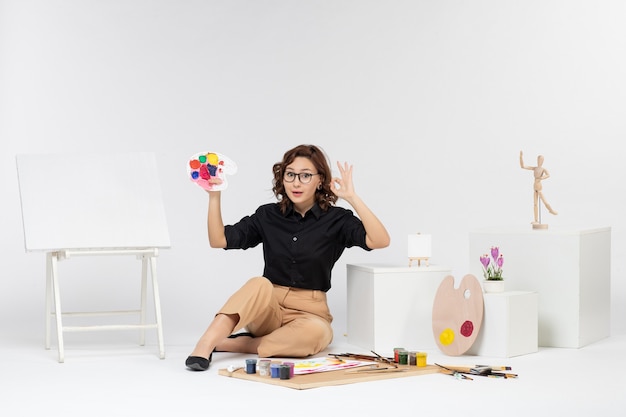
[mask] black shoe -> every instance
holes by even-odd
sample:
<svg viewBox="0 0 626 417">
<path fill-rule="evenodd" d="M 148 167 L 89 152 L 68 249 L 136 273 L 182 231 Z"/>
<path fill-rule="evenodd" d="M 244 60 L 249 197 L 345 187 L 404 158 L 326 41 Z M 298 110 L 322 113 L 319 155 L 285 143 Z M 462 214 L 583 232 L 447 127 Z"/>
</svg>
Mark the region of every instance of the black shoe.
<svg viewBox="0 0 626 417">
<path fill-rule="evenodd" d="M 235 333 L 228 336 L 228 338 L 233 339 L 243 336 L 254 338 L 255 337 L 252 333 L 248 332 L 242 332 L 238 333 Z M 216 349 L 214 349 L 213 352 L 223 352 Z"/>
<path fill-rule="evenodd" d="M 228 338 L 234 339 L 242 336 L 252 337 L 253 338 L 255 337 L 252 333 L 248 332 L 241 332 L 239 333 L 235 333 L 228 336 Z"/>
<path fill-rule="evenodd" d="M 208 359 L 202 357 L 194 356 L 189 356 L 186 360 L 185 364 L 188 369 L 195 371 L 206 371 L 209 367 L 210 363 L 212 359 L 212 353 Z"/>
</svg>

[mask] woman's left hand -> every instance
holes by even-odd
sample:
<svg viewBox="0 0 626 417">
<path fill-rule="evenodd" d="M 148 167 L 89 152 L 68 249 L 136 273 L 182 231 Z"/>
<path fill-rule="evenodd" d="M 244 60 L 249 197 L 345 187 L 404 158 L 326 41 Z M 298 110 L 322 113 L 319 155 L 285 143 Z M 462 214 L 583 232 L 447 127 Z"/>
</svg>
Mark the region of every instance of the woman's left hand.
<svg viewBox="0 0 626 417">
<path fill-rule="evenodd" d="M 339 197 L 348 200 L 355 195 L 355 193 L 352 178 L 352 174 L 353 166 L 348 164 L 346 161 L 343 165 L 338 162 L 337 161 L 337 165 L 341 175 L 341 178 L 335 177 L 331 180 L 333 187 L 332 186 L 333 192 Z"/>
</svg>

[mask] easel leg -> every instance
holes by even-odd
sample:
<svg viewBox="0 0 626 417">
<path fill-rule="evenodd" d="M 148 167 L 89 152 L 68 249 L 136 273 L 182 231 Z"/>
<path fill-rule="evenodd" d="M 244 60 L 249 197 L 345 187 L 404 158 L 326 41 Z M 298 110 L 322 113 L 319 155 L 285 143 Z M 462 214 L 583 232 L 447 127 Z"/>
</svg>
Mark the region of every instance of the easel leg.
<svg viewBox="0 0 626 417">
<path fill-rule="evenodd" d="M 418 267 L 421 266 L 421 261 L 425 261 L 426 266 L 429 266 L 429 258 L 427 257 L 409 257 L 409 267 L 413 266 L 412 265 L 412 263 L 415 259 L 418 263 Z"/>
<path fill-rule="evenodd" d="M 157 332 L 159 347 L 159 357 L 163 360 L 165 357 L 165 352 L 163 338 L 163 334 L 161 312 L 160 298 L 159 294 L 157 278 L 156 263 L 156 259 L 153 255 L 150 259 L 150 262 L 154 300 L 154 304 L 157 327 Z"/>
<path fill-rule="evenodd" d="M 51 327 L 52 305 L 53 299 L 52 301 L 53 294 L 52 290 L 53 286 L 52 281 L 52 254 L 47 252 L 46 261 L 46 281 L 45 304 L 45 349 L 49 350 L 51 347 L 51 339 L 50 335 Z"/>
<path fill-rule="evenodd" d="M 57 332 L 58 354 L 58 361 L 63 364 L 64 361 L 64 350 L 63 333 L 62 312 L 60 300 L 60 293 L 58 277 L 57 260 L 57 253 L 53 253 L 50 259 L 50 268 L 51 280 L 54 297 L 54 301 Z"/>
<path fill-rule="evenodd" d="M 147 256 L 143 255 L 141 258 L 142 263 L 141 284 L 141 289 L 140 312 L 140 323 L 143 327 L 146 323 L 146 310 L 147 288 L 148 261 Z M 145 328 L 142 327 L 140 331 L 140 345 L 143 346 L 145 345 Z"/>
</svg>

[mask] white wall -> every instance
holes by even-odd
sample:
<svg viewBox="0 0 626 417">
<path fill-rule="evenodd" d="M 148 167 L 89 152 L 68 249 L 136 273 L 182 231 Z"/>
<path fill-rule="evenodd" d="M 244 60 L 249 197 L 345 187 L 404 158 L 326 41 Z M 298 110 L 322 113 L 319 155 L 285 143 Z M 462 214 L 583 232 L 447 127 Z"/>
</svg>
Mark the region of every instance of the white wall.
<svg viewBox="0 0 626 417">
<path fill-rule="evenodd" d="M 205 227 L 207 195 L 185 178 L 187 157 L 204 150 L 218 151 L 234 159 L 240 167 L 223 196 L 224 221 L 233 222 L 271 199 L 271 167 L 286 149 L 304 142 L 321 145 L 332 159 L 354 163 L 356 189 L 382 219 L 392 235 L 392 246 L 379 251 L 348 250 L 336 267 L 330 298 L 337 335 L 346 332 L 346 263 L 375 262 L 406 264 L 406 234 L 418 231 L 433 234 L 433 263 L 450 266 L 459 278 L 478 260 L 468 258 L 468 231 L 486 226 L 527 227 L 532 219 L 532 173 L 519 169 L 518 154 L 522 149 L 529 164 L 541 153 L 553 177 L 543 183 L 546 198 L 560 214 L 544 218 L 551 228 L 612 226 L 612 332 L 626 332 L 625 271 L 620 259 L 626 248 L 625 200 L 622 182 L 626 176 L 620 144 L 626 133 L 626 3 L 620 0 L 454 1 L 176 1 L 0 0 L 0 111 L 1 203 L 3 277 L 0 281 L 0 325 L 8 342 L 43 343 L 44 256 L 24 251 L 15 154 L 31 152 L 156 151 L 173 247 L 161 254 L 159 270 L 167 343 L 193 345 L 227 295 L 262 268 L 260 249 L 227 252 L 208 248 Z M 66 281 L 63 286 L 67 307 L 106 303 L 110 294 L 121 304 L 137 301 L 123 281 L 114 290 Z M 108 268 L 66 263 L 63 270 L 102 275 Z"/>
</svg>

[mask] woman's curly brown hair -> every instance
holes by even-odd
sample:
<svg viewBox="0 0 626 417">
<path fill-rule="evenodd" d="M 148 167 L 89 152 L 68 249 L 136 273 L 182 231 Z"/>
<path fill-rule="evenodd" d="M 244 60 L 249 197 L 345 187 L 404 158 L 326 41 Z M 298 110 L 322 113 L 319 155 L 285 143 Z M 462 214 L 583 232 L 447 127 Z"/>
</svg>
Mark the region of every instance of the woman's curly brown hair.
<svg viewBox="0 0 626 417">
<path fill-rule="evenodd" d="M 328 163 L 328 159 L 322 149 L 314 145 L 299 145 L 285 153 L 281 162 L 273 164 L 273 186 L 272 190 L 277 199 L 282 213 L 285 213 L 292 204 L 287 195 L 284 188 L 283 179 L 286 167 L 292 163 L 298 157 L 305 157 L 311 161 L 320 175 L 322 185 L 315 193 L 315 199 L 318 205 L 325 211 L 332 205 L 336 203 L 338 197 L 333 193 L 331 184 L 332 174 Z"/>
</svg>

